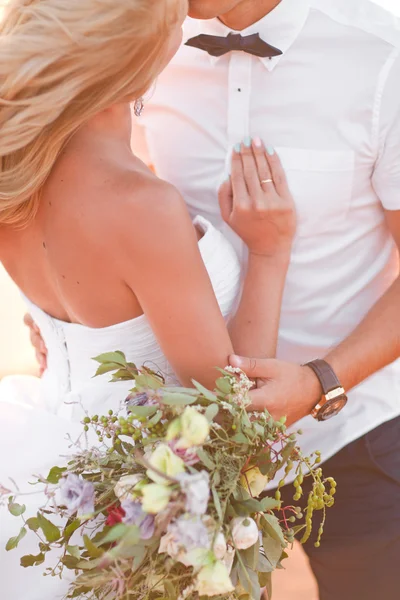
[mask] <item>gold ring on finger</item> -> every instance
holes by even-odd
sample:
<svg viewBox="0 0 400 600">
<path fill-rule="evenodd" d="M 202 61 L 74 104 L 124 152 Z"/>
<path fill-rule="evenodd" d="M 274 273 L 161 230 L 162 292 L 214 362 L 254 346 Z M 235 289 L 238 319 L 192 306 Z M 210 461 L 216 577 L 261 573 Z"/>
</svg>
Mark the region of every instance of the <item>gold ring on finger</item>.
<svg viewBox="0 0 400 600">
<path fill-rule="evenodd" d="M 260 183 L 263 184 L 269 183 L 273 183 L 273 179 L 263 179 L 265 180 L 261 180 Z"/>
</svg>

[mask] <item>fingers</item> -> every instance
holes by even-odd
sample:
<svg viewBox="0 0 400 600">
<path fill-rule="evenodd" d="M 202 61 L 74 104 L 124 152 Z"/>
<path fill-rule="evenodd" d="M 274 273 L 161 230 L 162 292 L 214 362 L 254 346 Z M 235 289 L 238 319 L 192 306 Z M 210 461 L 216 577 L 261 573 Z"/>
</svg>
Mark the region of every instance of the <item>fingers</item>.
<svg viewBox="0 0 400 600">
<path fill-rule="evenodd" d="M 253 141 L 253 150 L 258 172 L 259 179 L 261 190 L 264 192 L 274 192 L 274 184 L 272 178 L 271 172 L 268 161 L 266 155 L 266 151 L 263 143 L 260 138 L 255 138 Z M 269 183 L 268 180 L 272 180 Z"/>
<path fill-rule="evenodd" d="M 218 197 L 221 215 L 223 219 L 226 223 L 229 223 L 230 216 L 232 212 L 233 202 L 233 194 L 232 183 L 230 177 L 219 187 Z"/>
<path fill-rule="evenodd" d="M 232 367 L 240 368 L 248 377 L 252 378 L 257 377 L 264 378 L 268 378 L 268 367 L 269 359 L 259 359 L 253 358 L 241 357 L 237 355 L 231 355 L 229 358 L 229 362 Z"/>
<path fill-rule="evenodd" d="M 251 200 L 255 203 L 260 197 L 261 187 L 260 180 L 260 176 L 256 160 L 255 159 L 254 142 L 248 137 L 241 147 L 241 153 L 245 183 Z"/>
<path fill-rule="evenodd" d="M 27 312 L 24 316 L 23 321 L 26 326 L 30 328 L 32 328 L 36 325 L 35 324 L 30 314 L 28 313 Z"/>
<path fill-rule="evenodd" d="M 236 144 L 232 156 L 232 160 L 231 179 L 233 194 L 233 208 L 246 209 L 249 203 L 249 200 L 246 183 L 245 183 L 242 159 L 240 152 L 241 152 L 241 146 Z"/>
<path fill-rule="evenodd" d="M 267 393 L 266 386 L 250 391 L 249 394 L 251 400 L 251 404 L 247 410 L 263 412 L 266 408 L 268 411 L 268 401 L 269 399 Z"/>
<path fill-rule="evenodd" d="M 291 195 L 289 189 L 285 172 L 282 166 L 281 161 L 276 151 L 272 147 L 268 147 L 265 156 L 267 160 L 276 191 L 281 198 L 287 198 Z"/>
</svg>

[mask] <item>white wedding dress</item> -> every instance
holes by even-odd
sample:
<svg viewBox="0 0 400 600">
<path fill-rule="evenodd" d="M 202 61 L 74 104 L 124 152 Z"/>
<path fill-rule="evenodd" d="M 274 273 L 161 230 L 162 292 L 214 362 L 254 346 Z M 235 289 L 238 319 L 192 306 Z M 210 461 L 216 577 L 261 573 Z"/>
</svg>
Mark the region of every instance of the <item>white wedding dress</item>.
<svg viewBox="0 0 400 600">
<path fill-rule="evenodd" d="M 140 366 L 146 364 L 164 374 L 168 382 L 177 382 L 174 374 L 155 337 L 145 315 L 110 327 L 94 329 L 81 325 L 62 322 L 49 316 L 27 300 L 29 310 L 40 329 L 48 350 L 48 368 L 42 380 L 31 377 L 18 376 L 5 378 L 0 384 L 0 485 L 14 490 L 10 477 L 17 483 L 22 492 L 36 491 L 28 482 L 33 480 L 32 475 L 47 475 L 49 468 L 60 463 L 60 456 L 68 454 L 70 445 L 69 435 L 75 440 L 83 430 L 80 422 L 86 411 L 90 415 L 106 413 L 110 409 L 119 409 L 133 382 L 109 383 L 109 375 L 93 378 L 97 365 L 92 359 L 101 353 L 117 350 L 124 352 L 129 360 Z M 41 576 L 48 563 L 25 569 L 19 566 L 20 555 L 39 553 L 35 536 L 31 531 L 21 542 L 18 548 L 9 552 L 4 549 L 9 537 L 17 535 L 22 523 L 19 518 L 11 516 L 4 506 L 0 507 L 0 600 L 57 600 L 65 595 L 69 581 Z M 199 243 L 199 248 L 224 317 L 228 317 L 239 294 L 240 278 L 240 265 L 234 249 L 225 237 L 205 219 L 197 217 L 194 224 L 205 232 Z M 27 504 L 26 518 L 32 516 L 43 502 L 43 496 L 37 494 L 19 498 L 18 502 Z"/>
</svg>

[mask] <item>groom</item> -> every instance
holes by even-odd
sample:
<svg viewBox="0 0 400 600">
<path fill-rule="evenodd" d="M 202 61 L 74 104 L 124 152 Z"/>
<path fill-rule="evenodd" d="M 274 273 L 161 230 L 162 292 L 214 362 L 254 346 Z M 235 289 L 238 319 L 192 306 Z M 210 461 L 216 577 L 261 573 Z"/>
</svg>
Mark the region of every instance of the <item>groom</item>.
<svg viewBox="0 0 400 600">
<path fill-rule="evenodd" d="M 223 229 L 215 191 L 227 174 L 232 145 L 256 135 L 280 154 L 298 210 L 298 235 L 294 244 L 282 312 L 277 360 L 257 361 L 232 357 L 232 363 L 244 368 L 264 385 L 254 393 L 254 402 L 266 405 L 276 417 L 287 414 L 290 424 L 301 419 L 303 451 L 321 450 L 326 474 L 336 477 L 338 487 L 336 506 L 329 514 L 321 548 L 305 547 L 318 582 L 321 600 L 398 600 L 400 585 L 400 418 L 400 316 L 400 286 L 397 249 L 400 244 L 400 33 L 395 19 L 367 0 L 189 0 L 191 18 L 185 26 L 183 46 L 160 80 L 132 134 L 134 150 L 181 191 L 193 216 L 200 213 Z M 293 493 L 288 487 L 282 491 L 291 505 Z M 245 262 L 244 248 L 232 239 Z"/>
</svg>

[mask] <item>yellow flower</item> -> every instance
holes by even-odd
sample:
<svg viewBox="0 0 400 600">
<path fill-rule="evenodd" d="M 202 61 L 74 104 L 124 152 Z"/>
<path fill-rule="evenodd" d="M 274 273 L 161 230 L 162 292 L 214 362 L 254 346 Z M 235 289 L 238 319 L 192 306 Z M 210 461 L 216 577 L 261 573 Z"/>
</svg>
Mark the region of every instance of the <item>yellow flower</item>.
<svg viewBox="0 0 400 600">
<path fill-rule="evenodd" d="M 185 471 L 185 465 L 182 459 L 177 456 L 171 449 L 170 447 L 165 444 L 161 444 L 156 447 L 149 460 L 149 463 L 159 471 L 170 477 L 175 477 Z M 147 474 L 150 479 L 156 483 L 163 484 L 168 484 L 168 480 L 150 469 L 148 469 Z"/>
<path fill-rule="evenodd" d="M 178 447 L 186 449 L 195 446 L 202 445 L 206 440 L 209 434 L 210 430 L 209 424 L 205 416 L 201 414 L 193 407 L 187 407 L 181 417 L 181 439 L 178 444 Z"/>
<path fill-rule="evenodd" d="M 234 587 L 230 578 L 228 570 L 223 562 L 218 561 L 210 565 L 203 567 L 198 574 L 197 579 L 197 584 L 196 589 L 200 596 L 214 596 L 223 595 L 234 591 Z"/>
<path fill-rule="evenodd" d="M 159 484 L 148 484 L 142 488 L 142 507 L 144 511 L 149 514 L 157 514 L 164 510 L 167 506 L 169 502 L 172 491 L 167 486 Z"/>
<path fill-rule="evenodd" d="M 240 483 L 252 497 L 256 498 L 264 491 L 266 486 L 269 481 L 267 477 L 262 474 L 258 467 L 254 466 L 246 470 L 246 472 L 241 476 Z"/>
</svg>

